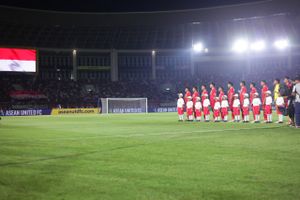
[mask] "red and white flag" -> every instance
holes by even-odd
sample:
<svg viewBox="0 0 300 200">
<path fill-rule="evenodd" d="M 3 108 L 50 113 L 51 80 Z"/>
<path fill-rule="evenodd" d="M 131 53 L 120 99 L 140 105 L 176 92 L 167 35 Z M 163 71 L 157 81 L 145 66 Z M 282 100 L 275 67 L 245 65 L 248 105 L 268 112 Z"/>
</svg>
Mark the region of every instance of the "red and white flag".
<svg viewBox="0 0 300 200">
<path fill-rule="evenodd" d="M 0 71 L 22 72 L 36 72 L 36 50 L 30 49 L 26 49 L 6 48 L 0 48 Z"/>
</svg>

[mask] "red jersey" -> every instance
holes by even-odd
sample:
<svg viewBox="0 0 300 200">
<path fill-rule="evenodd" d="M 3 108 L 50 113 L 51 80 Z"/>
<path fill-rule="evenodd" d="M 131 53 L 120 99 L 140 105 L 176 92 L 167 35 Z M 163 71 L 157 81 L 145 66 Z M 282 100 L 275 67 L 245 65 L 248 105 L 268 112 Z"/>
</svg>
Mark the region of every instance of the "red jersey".
<svg viewBox="0 0 300 200">
<path fill-rule="evenodd" d="M 203 90 L 201 94 L 202 98 L 205 94 L 208 94 L 207 90 Z"/>
<path fill-rule="evenodd" d="M 255 87 L 252 87 L 250 93 L 250 103 L 251 105 L 254 98 L 254 94 L 258 92 L 257 91 Z"/>
<path fill-rule="evenodd" d="M 231 105 L 233 102 L 233 97 L 235 93 L 235 91 L 233 87 L 230 87 L 229 91 L 228 89 L 228 95 L 227 93 L 229 105 Z"/>
<path fill-rule="evenodd" d="M 244 94 L 247 93 L 247 88 L 244 86 L 241 87 L 240 96 L 240 102 L 242 106 L 243 104 L 244 98 Z"/>
<path fill-rule="evenodd" d="M 186 104 L 188 101 L 188 97 L 192 95 L 191 94 L 190 91 L 188 91 L 185 93 L 184 100 Z"/>
<path fill-rule="evenodd" d="M 216 87 L 213 87 L 210 92 L 210 100 L 212 108 L 214 108 L 215 100 L 216 94 L 217 96 L 217 92 L 215 88 Z"/>
<path fill-rule="evenodd" d="M 199 97 L 199 95 L 198 91 L 195 91 L 193 94 L 192 99 L 195 106 L 196 100 L 197 102 L 197 97 Z"/>
<path fill-rule="evenodd" d="M 267 84 L 266 86 L 265 84 L 261 90 L 261 94 L 262 104 L 264 105 L 265 104 L 266 94 L 265 94 L 268 90 Z"/>
<path fill-rule="evenodd" d="M 202 100 L 202 104 L 204 100 L 203 96 L 207 94 L 208 96 L 208 94 L 207 90 L 203 90 L 201 94 Z"/>
<path fill-rule="evenodd" d="M 216 87 L 213 87 L 210 92 L 210 100 L 211 102 L 216 100 L 215 99 L 215 98 L 217 94 L 217 92 L 215 88 Z"/>
<path fill-rule="evenodd" d="M 222 91 L 220 91 L 219 94 L 219 100 L 221 103 L 224 95 L 224 92 Z"/>
</svg>

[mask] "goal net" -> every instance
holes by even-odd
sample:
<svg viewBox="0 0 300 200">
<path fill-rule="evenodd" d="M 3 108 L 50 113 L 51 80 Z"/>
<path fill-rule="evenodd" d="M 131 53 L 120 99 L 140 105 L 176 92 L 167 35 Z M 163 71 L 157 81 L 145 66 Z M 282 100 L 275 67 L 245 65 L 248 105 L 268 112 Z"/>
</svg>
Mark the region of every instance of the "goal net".
<svg viewBox="0 0 300 200">
<path fill-rule="evenodd" d="M 102 113 L 106 114 L 111 113 L 147 113 L 148 111 L 148 103 L 147 98 L 101 98 L 102 109 Z"/>
</svg>

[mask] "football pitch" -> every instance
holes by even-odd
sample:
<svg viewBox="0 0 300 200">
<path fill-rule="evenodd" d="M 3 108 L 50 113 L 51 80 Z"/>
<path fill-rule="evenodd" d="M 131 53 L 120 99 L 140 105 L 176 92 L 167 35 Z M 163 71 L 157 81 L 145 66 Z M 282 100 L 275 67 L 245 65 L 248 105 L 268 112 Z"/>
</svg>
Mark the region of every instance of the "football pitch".
<svg viewBox="0 0 300 200">
<path fill-rule="evenodd" d="M 251 199 L 259 200 L 266 199 L 274 200 L 285 199 L 295 200 L 300 198 L 300 131 L 285 125 L 273 124 L 214 123 L 178 122 L 176 113 L 158 114 L 91 115 L 19 117 L 6 117 L 0 121 L 0 200 L 31 200 L 35 199 L 40 200 L 92 200 L 165 200 L 226 199 L 230 200 Z"/>
</svg>

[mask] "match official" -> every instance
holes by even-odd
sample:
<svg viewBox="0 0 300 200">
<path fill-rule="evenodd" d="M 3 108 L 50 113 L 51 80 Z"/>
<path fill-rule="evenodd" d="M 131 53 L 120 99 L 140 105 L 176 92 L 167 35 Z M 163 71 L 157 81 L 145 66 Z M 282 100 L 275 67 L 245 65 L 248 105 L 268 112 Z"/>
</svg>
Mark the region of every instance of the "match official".
<svg viewBox="0 0 300 200">
<path fill-rule="evenodd" d="M 296 128 L 300 128 L 300 76 L 297 76 L 295 80 L 295 84 L 293 88 L 293 96 L 295 96 L 295 101 L 294 105 L 295 109 L 295 124 Z"/>
</svg>

